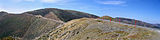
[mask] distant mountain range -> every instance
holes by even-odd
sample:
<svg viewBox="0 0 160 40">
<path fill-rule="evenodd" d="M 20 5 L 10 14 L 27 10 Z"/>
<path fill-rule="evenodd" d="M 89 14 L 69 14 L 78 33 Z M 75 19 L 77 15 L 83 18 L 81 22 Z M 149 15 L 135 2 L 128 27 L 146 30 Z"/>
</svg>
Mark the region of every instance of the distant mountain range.
<svg viewBox="0 0 160 40">
<path fill-rule="evenodd" d="M 135 25 L 135 21 L 136 21 L 136 25 L 147 27 L 160 29 L 160 28 L 159 24 L 153 24 L 145 22 L 138 20 L 126 18 L 119 17 L 113 18 L 109 16 L 104 16 L 99 18 L 103 19 L 110 20 L 110 17 L 112 21 L 120 22 L 118 21 L 125 23 Z"/>
<path fill-rule="evenodd" d="M 101 17 L 91 14 L 88 13 L 71 10 L 66 10 L 54 8 L 47 8 L 43 9 L 40 9 L 32 11 L 25 12 L 21 14 L 15 14 L 4 12 L 5 11 L 0 12 L 0 40 L 93 40 L 91 39 L 100 40 L 130 40 L 128 39 L 135 40 L 158 40 L 160 36 L 160 33 L 158 32 L 157 32 L 159 28 L 160 24 L 155 24 L 147 23 L 142 21 L 136 20 L 137 21 L 136 25 L 140 25 L 136 28 L 133 26 L 122 24 L 114 23 L 117 22 L 118 22 L 120 18 L 120 22 L 122 23 L 125 23 L 134 25 L 136 23 L 132 22 L 134 21 L 134 19 L 122 18 L 121 17 L 113 18 L 109 16 L 105 16 Z M 111 22 L 105 20 L 110 20 L 110 18 L 115 22 Z M 152 28 L 157 28 L 157 29 L 153 29 L 152 31 Z M 142 26 L 144 27 L 139 27 Z M 147 28 L 142 28 L 145 27 Z"/>
<path fill-rule="evenodd" d="M 160 27 L 160 24 L 153 24 L 156 26 Z"/>
</svg>

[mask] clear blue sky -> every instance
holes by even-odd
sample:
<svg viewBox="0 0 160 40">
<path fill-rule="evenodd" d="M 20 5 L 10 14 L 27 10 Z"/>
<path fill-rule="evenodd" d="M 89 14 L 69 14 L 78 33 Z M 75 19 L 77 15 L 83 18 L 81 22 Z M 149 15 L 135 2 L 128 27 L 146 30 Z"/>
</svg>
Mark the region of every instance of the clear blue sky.
<svg viewBox="0 0 160 40">
<path fill-rule="evenodd" d="M 0 11 L 6 11 L 12 13 L 20 13 L 32 10 L 44 8 L 54 8 L 67 9 L 80 11 L 89 13 L 94 14 L 100 16 L 109 15 L 107 16 L 118 17 L 124 17 L 134 19 L 140 20 L 151 23 L 160 23 L 160 0 L 0 0 Z"/>
</svg>

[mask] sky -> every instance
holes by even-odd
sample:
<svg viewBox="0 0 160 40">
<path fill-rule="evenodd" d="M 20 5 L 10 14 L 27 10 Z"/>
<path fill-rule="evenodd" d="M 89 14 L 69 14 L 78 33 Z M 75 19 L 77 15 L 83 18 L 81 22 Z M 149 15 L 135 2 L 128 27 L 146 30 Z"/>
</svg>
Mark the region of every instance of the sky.
<svg viewBox="0 0 160 40">
<path fill-rule="evenodd" d="M 160 0 L 0 0 L 0 11 L 5 11 L 11 13 L 15 13 L 17 14 L 22 13 L 27 11 L 38 10 L 36 9 L 51 8 L 57 8 L 62 9 L 75 10 L 88 13 L 100 16 L 105 16 L 118 17 L 122 17 L 134 19 L 140 20 L 146 22 L 155 24 L 159 23 L 160 25 Z"/>
</svg>

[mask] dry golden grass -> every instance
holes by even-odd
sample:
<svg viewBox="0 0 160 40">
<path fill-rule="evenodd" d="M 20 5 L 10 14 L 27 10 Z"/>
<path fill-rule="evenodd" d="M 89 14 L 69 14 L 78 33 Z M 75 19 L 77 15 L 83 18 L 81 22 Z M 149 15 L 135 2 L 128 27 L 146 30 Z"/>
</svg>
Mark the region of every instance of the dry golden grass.
<svg viewBox="0 0 160 40">
<path fill-rule="evenodd" d="M 154 38 L 159 38 L 155 35 L 159 35 L 159 33 L 151 30 L 149 29 L 138 27 L 131 26 L 127 25 L 120 24 L 112 22 L 111 23 L 106 21 L 93 19 L 86 18 L 82 18 L 80 19 L 76 19 L 66 23 L 66 24 L 61 27 L 56 29 L 57 30 L 53 30 L 53 32 L 48 35 L 52 38 L 49 38 L 53 40 L 59 39 L 60 40 L 64 39 L 69 40 L 154 40 Z"/>
</svg>

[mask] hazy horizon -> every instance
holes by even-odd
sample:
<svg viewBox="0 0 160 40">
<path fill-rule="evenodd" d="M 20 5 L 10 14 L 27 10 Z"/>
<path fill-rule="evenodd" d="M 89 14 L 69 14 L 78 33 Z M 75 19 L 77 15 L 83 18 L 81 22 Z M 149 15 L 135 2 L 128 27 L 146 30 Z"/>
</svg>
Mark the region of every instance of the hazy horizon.
<svg viewBox="0 0 160 40">
<path fill-rule="evenodd" d="M 56 8 L 61 9 L 74 10 L 88 13 L 93 14 L 99 16 L 105 16 L 105 15 L 113 17 L 122 17 L 134 19 L 139 20 L 146 22 L 155 24 L 158 23 L 160 24 L 160 17 L 159 19 L 160 15 L 159 17 L 160 13 L 159 15 L 160 11 L 160 7 L 159 9 L 160 5 L 158 4 L 160 4 L 160 0 L 66 0 L 68 1 L 62 0 L 0 0 L 0 11 L 5 11 L 11 13 L 22 13 L 27 11 L 31 11 L 39 9 L 48 8 Z"/>
</svg>

